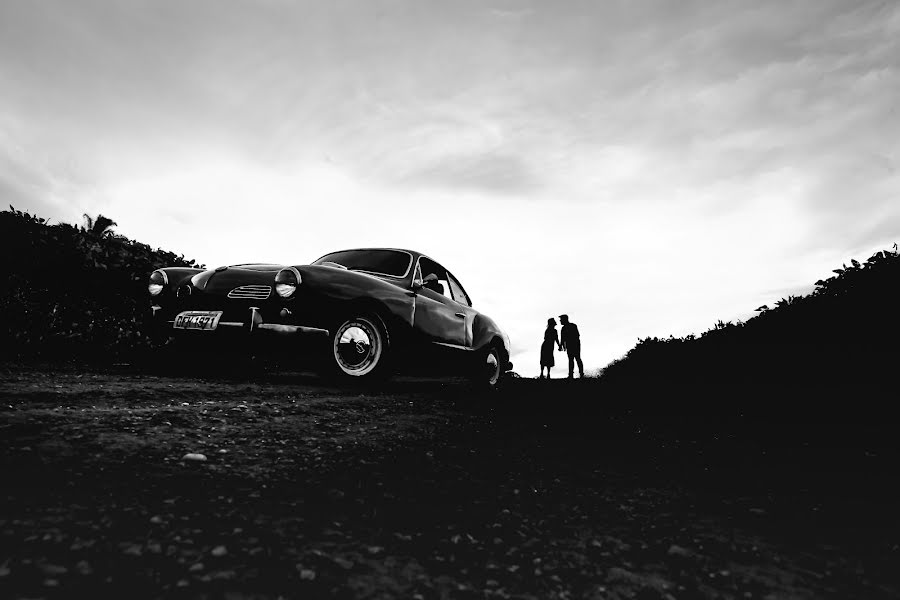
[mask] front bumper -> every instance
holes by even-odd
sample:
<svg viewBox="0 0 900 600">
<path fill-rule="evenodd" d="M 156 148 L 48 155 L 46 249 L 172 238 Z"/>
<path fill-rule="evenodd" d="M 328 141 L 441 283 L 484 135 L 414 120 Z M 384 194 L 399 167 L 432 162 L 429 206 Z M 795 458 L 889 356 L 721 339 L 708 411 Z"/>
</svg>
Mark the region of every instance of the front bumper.
<svg viewBox="0 0 900 600">
<path fill-rule="evenodd" d="M 205 330 L 176 328 L 175 324 L 178 314 L 174 315 L 172 319 L 164 318 L 162 306 L 154 305 L 151 309 L 151 321 L 160 329 L 172 334 L 210 333 L 230 331 L 235 332 L 243 332 L 254 335 L 270 335 L 292 337 L 329 337 L 329 330 L 320 328 L 279 323 L 266 323 L 259 308 L 249 307 L 246 321 L 218 321 L 214 329 L 203 329 Z"/>
</svg>

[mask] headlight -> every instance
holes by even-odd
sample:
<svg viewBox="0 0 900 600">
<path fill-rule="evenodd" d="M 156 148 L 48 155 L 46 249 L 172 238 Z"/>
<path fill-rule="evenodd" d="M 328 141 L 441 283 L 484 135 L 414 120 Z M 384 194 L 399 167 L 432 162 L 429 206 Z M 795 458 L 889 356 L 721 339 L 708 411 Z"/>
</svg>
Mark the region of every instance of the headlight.
<svg viewBox="0 0 900 600">
<path fill-rule="evenodd" d="M 275 281 L 275 290 L 278 295 L 283 298 L 287 298 L 294 294 L 301 281 L 300 273 L 294 267 L 290 267 L 281 270 L 276 274 Z"/>
<path fill-rule="evenodd" d="M 155 270 L 150 276 L 148 286 L 149 293 L 153 296 L 159 295 L 168 283 L 168 279 L 166 273 L 160 270 Z"/>
</svg>

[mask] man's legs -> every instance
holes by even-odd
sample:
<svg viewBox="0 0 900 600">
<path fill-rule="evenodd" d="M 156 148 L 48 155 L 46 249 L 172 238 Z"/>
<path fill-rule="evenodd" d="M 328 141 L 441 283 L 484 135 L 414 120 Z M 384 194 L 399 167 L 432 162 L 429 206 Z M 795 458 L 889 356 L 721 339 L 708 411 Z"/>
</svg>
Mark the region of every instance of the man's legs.
<svg viewBox="0 0 900 600">
<path fill-rule="evenodd" d="M 569 362 L 569 378 L 573 378 L 574 374 L 574 365 L 577 361 L 579 372 L 579 376 L 582 377 L 584 376 L 582 360 L 580 356 L 580 347 L 573 348 L 568 348 L 567 350 Z"/>
</svg>

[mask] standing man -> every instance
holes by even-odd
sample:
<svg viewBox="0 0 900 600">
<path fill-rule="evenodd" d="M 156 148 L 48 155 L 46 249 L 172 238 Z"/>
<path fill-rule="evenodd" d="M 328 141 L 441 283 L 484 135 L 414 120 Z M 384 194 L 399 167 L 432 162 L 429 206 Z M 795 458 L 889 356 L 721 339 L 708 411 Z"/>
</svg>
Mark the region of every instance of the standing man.
<svg viewBox="0 0 900 600">
<path fill-rule="evenodd" d="M 580 340 L 580 335 L 576 324 L 569 322 L 568 315 L 564 314 L 559 316 L 562 324 L 561 337 L 561 347 L 567 352 L 569 361 L 569 379 L 573 378 L 574 372 L 574 363 L 577 361 L 579 372 L 579 378 L 584 378 L 583 365 L 580 353 L 581 349 Z"/>
</svg>

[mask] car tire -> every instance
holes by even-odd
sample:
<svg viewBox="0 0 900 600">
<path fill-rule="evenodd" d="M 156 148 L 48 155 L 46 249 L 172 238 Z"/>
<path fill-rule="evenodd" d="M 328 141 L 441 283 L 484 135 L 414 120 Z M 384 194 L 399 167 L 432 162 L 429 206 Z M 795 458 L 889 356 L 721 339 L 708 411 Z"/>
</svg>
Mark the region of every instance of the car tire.
<svg viewBox="0 0 900 600">
<path fill-rule="evenodd" d="M 475 366 L 473 376 L 473 381 L 476 387 L 481 391 L 490 393 L 499 390 L 505 379 L 504 375 L 505 357 L 502 348 L 496 344 L 492 344 L 485 350 L 478 353 L 479 357 Z"/>
<path fill-rule="evenodd" d="M 371 381 L 387 375 L 390 355 L 390 337 L 384 322 L 376 315 L 368 313 L 360 313 L 336 321 L 335 325 L 330 334 L 329 361 L 333 373 L 346 381 Z"/>
</svg>

